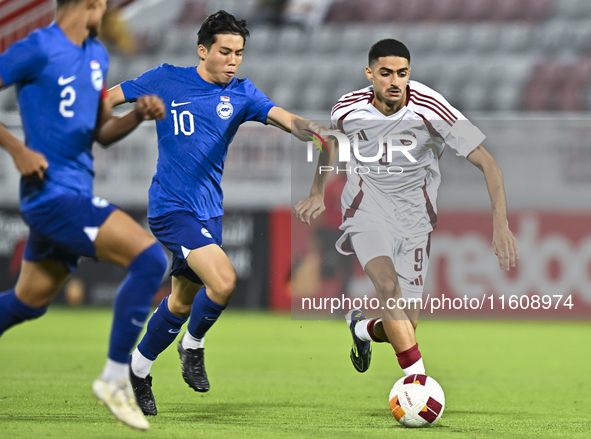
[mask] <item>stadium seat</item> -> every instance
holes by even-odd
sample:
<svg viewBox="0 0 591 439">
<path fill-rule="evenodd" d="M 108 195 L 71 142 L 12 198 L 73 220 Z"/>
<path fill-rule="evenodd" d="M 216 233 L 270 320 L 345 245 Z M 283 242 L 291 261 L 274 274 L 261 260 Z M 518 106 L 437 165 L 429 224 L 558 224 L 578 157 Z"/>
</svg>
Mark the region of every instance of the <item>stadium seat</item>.
<svg viewBox="0 0 591 439">
<path fill-rule="evenodd" d="M 278 41 L 276 40 L 278 31 L 277 28 L 267 26 L 254 26 L 250 31 L 250 37 L 246 40 L 245 51 L 249 56 L 253 54 L 265 54 L 273 50 L 274 42 Z"/>
<path fill-rule="evenodd" d="M 520 53 L 531 49 L 532 42 L 534 31 L 532 25 L 522 24 L 503 25 L 499 32 L 499 38 L 497 42 L 497 51 L 504 53 Z"/>
<path fill-rule="evenodd" d="M 462 3 L 462 7 L 460 11 L 460 18 L 467 22 L 474 22 L 483 21 L 492 16 L 494 5 L 493 0 L 464 0 Z"/>
<path fill-rule="evenodd" d="M 554 1 L 555 0 L 528 0 L 527 7 L 523 10 L 524 12 L 523 19 L 529 21 L 534 22 L 538 22 L 544 20 L 550 16 L 551 11 Z"/>
<path fill-rule="evenodd" d="M 192 27 L 190 28 L 198 27 L 207 15 L 207 1 L 192 0 L 188 0 L 184 5 L 180 16 L 178 20 L 178 25 L 185 27 Z"/>
<path fill-rule="evenodd" d="M 467 26 L 460 24 L 456 26 L 439 26 L 433 46 L 438 53 L 462 53 L 467 46 L 469 41 L 468 36 L 469 32 Z"/>
<path fill-rule="evenodd" d="M 461 14 L 463 0 L 432 0 L 428 6 L 428 13 L 426 17 L 429 21 L 440 22 L 457 21 Z"/>
<path fill-rule="evenodd" d="M 284 27 L 276 39 L 272 40 L 271 46 L 276 46 L 276 49 L 281 51 L 283 53 L 299 53 L 307 47 L 309 32 L 301 28 L 293 26 L 288 27 Z"/>
<path fill-rule="evenodd" d="M 482 24 L 478 26 L 471 26 L 469 34 L 469 49 L 474 52 L 479 53 L 484 53 L 494 51 L 498 44 L 501 31 L 497 26 L 486 24 Z"/>
</svg>

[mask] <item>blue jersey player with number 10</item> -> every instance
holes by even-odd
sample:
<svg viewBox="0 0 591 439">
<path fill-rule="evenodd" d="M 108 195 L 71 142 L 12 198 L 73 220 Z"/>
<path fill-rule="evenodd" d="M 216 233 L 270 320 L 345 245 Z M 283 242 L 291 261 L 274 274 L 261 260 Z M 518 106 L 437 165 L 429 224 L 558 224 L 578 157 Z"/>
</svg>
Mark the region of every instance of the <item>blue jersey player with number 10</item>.
<svg viewBox="0 0 591 439">
<path fill-rule="evenodd" d="M 221 180 L 228 147 L 240 125 L 247 121 L 255 121 L 276 126 L 288 132 L 295 128 L 294 135 L 303 140 L 309 140 L 301 130 L 308 129 L 317 132 L 324 128 L 277 107 L 247 79 L 237 79 L 235 75 L 241 63 L 246 38 L 249 34 L 245 22 L 224 11 L 218 11 L 205 19 L 198 33 L 199 66 L 184 68 L 164 64 L 108 91 L 113 105 L 135 100 L 143 94 L 155 94 L 161 97 L 167 106 L 166 119 L 157 122 L 159 157 L 149 194 L 148 218 L 152 233 L 173 253 L 172 292 L 161 303 L 149 321 L 146 334 L 132 355 L 131 380 L 138 403 L 146 415 L 156 415 L 157 411 L 151 385 L 150 367 L 157 356 L 172 343 L 185 321 L 189 318 L 188 329 L 178 345 L 184 379 L 190 387 L 199 392 L 207 392 L 209 388 L 203 357 L 203 338 L 228 304 L 236 285 L 236 274 L 230 261 L 222 249 L 222 197 Z"/>
<path fill-rule="evenodd" d="M 143 120 L 161 118 L 164 114 L 164 103 L 156 96 L 138 96 L 135 110 L 119 117 L 112 116 L 105 83 L 109 60 L 106 50 L 96 39 L 106 7 L 106 0 L 59 0 L 55 22 L 12 45 L 0 58 L 0 87 L 16 85 L 25 138 L 24 144 L 0 124 L 0 144 L 12 157 L 22 177 L 20 191 L 20 209 L 30 231 L 18 280 L 14 289 L 0 294 L 0 334 L 16 324 L 42 316 L 51 301 L 75 269 L 81 256 L 106 260 L 127 268 L 128 274 L 116 296 L 107 363 L 101 375 L 93 384 L 93 392 L 111 410 L 118 420 L 134 428 L 145 430 L 150 425 L 137 406 L 129 379 L 129 356 L 148 316 L 152 298 L 159 287 L 167 265 L 164 251 L 155 239 L 126 214 L 104 200 L 93 196 L 93 166 L 92 145 L 95 140 L 106 146 L 118 140 L 134 129 Z"/>
</svg>

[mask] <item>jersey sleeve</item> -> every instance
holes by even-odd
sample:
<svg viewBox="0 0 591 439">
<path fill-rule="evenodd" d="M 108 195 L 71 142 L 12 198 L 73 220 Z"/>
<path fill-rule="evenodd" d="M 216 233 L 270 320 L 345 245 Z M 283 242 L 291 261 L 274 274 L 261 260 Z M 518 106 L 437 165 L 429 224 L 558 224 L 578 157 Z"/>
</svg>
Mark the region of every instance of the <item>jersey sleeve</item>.
<svg viewBox="0 0 591 439">
<path fill-rule="evenodd" d="M 158 85 L 162 82 L 164 65 L 159 66 L 147 71 L 138 77 L 134 79 L 126 81 L 120 84 L 122 90 L 127 101 L 131 102 L 135 101 L 140 97 L 149 94 L 156 94 Z"/>
<path fill-rule="evenodd" d="M 245 121 L 257 121 L 262 123 L 266 123 L 268 112 L 269 114 L 270 109 L 276 106 L 266 95 L 247 79 L 246 80 L 250 83 L 248 87 L 251 99 L 247 108 L 247 112 L 245 117 Z"/>
<path fill-rule="evenodd" d="M 445 144 L 455 150 L 458 156 L 466 157 L 478 146 L 482 143 L 486 136 L 459 111 L 449 104 L 443 96 L 435 91 L 423 86 L 424 88 L 412 91 L 410 99 L 416 103 L 421 109 L 422 117 L 428 119 L 431 125 L 435 130 L 438 136 L 442 138 Z"/>
<path fill-rule="evenodd" d="M 0 75 L 5 87 L 17 82 L 30 81 L 34 80 L 43 69 L 47 62 L 47 54 L 43 51 L 40 40 L 37 33 L 33 33 L 23 39 L 12 44 L 4 54 L 0 55 Z"/>
</svg>

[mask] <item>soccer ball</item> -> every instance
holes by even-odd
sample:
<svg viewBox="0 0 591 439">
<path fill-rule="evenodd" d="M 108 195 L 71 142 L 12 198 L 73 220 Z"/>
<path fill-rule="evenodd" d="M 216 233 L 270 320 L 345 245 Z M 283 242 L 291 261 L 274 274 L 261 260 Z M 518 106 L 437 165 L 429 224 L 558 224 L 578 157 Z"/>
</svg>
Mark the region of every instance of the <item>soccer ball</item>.
<svg viewBox="0 0 591 439">
<path fill-rule="evenodd" d="M 444 409 L 445 399 L 443 391 L 440 385 L 432 378 L 428 376 L 419 374 L 404 377 L 397 381 L 390 392 L 389 399 L 390 408 L 393 415 L 399 423 L 406 427 L 420 427 L 431 426 L 441 418 Z"/>
</svg>

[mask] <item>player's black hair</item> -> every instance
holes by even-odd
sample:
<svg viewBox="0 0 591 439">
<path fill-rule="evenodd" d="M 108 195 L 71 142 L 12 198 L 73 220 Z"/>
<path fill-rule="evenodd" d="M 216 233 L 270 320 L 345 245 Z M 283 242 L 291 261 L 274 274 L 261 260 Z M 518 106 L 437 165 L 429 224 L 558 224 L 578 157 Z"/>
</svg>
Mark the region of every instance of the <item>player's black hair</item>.
<svg viewBox="0 0 591 439">
<path fill-rule="evenodd" d="M 368 64 L 369 66 L 380 57 L 394 56 L 399 57 L 406 58 L 410 65 L 410 53 L 407 47 L 401 42 L 397 40 L 393 39 L 383 39 L 374 44 L 371 48 L 368 55 Z"/>
<path fill-rule="evenodd" d="M 250 34 L 245 20 L 238 20 L 231 14 L 223 10 L 220 10 L 210 15 L 204 20 L 198 33 L 198 46 L 203 45 L 209 50 L 216 41 L 216 35 L 223 34 L 232 34 L 242 36 L 245 43 L 247 38 Z"/>
</svg>

